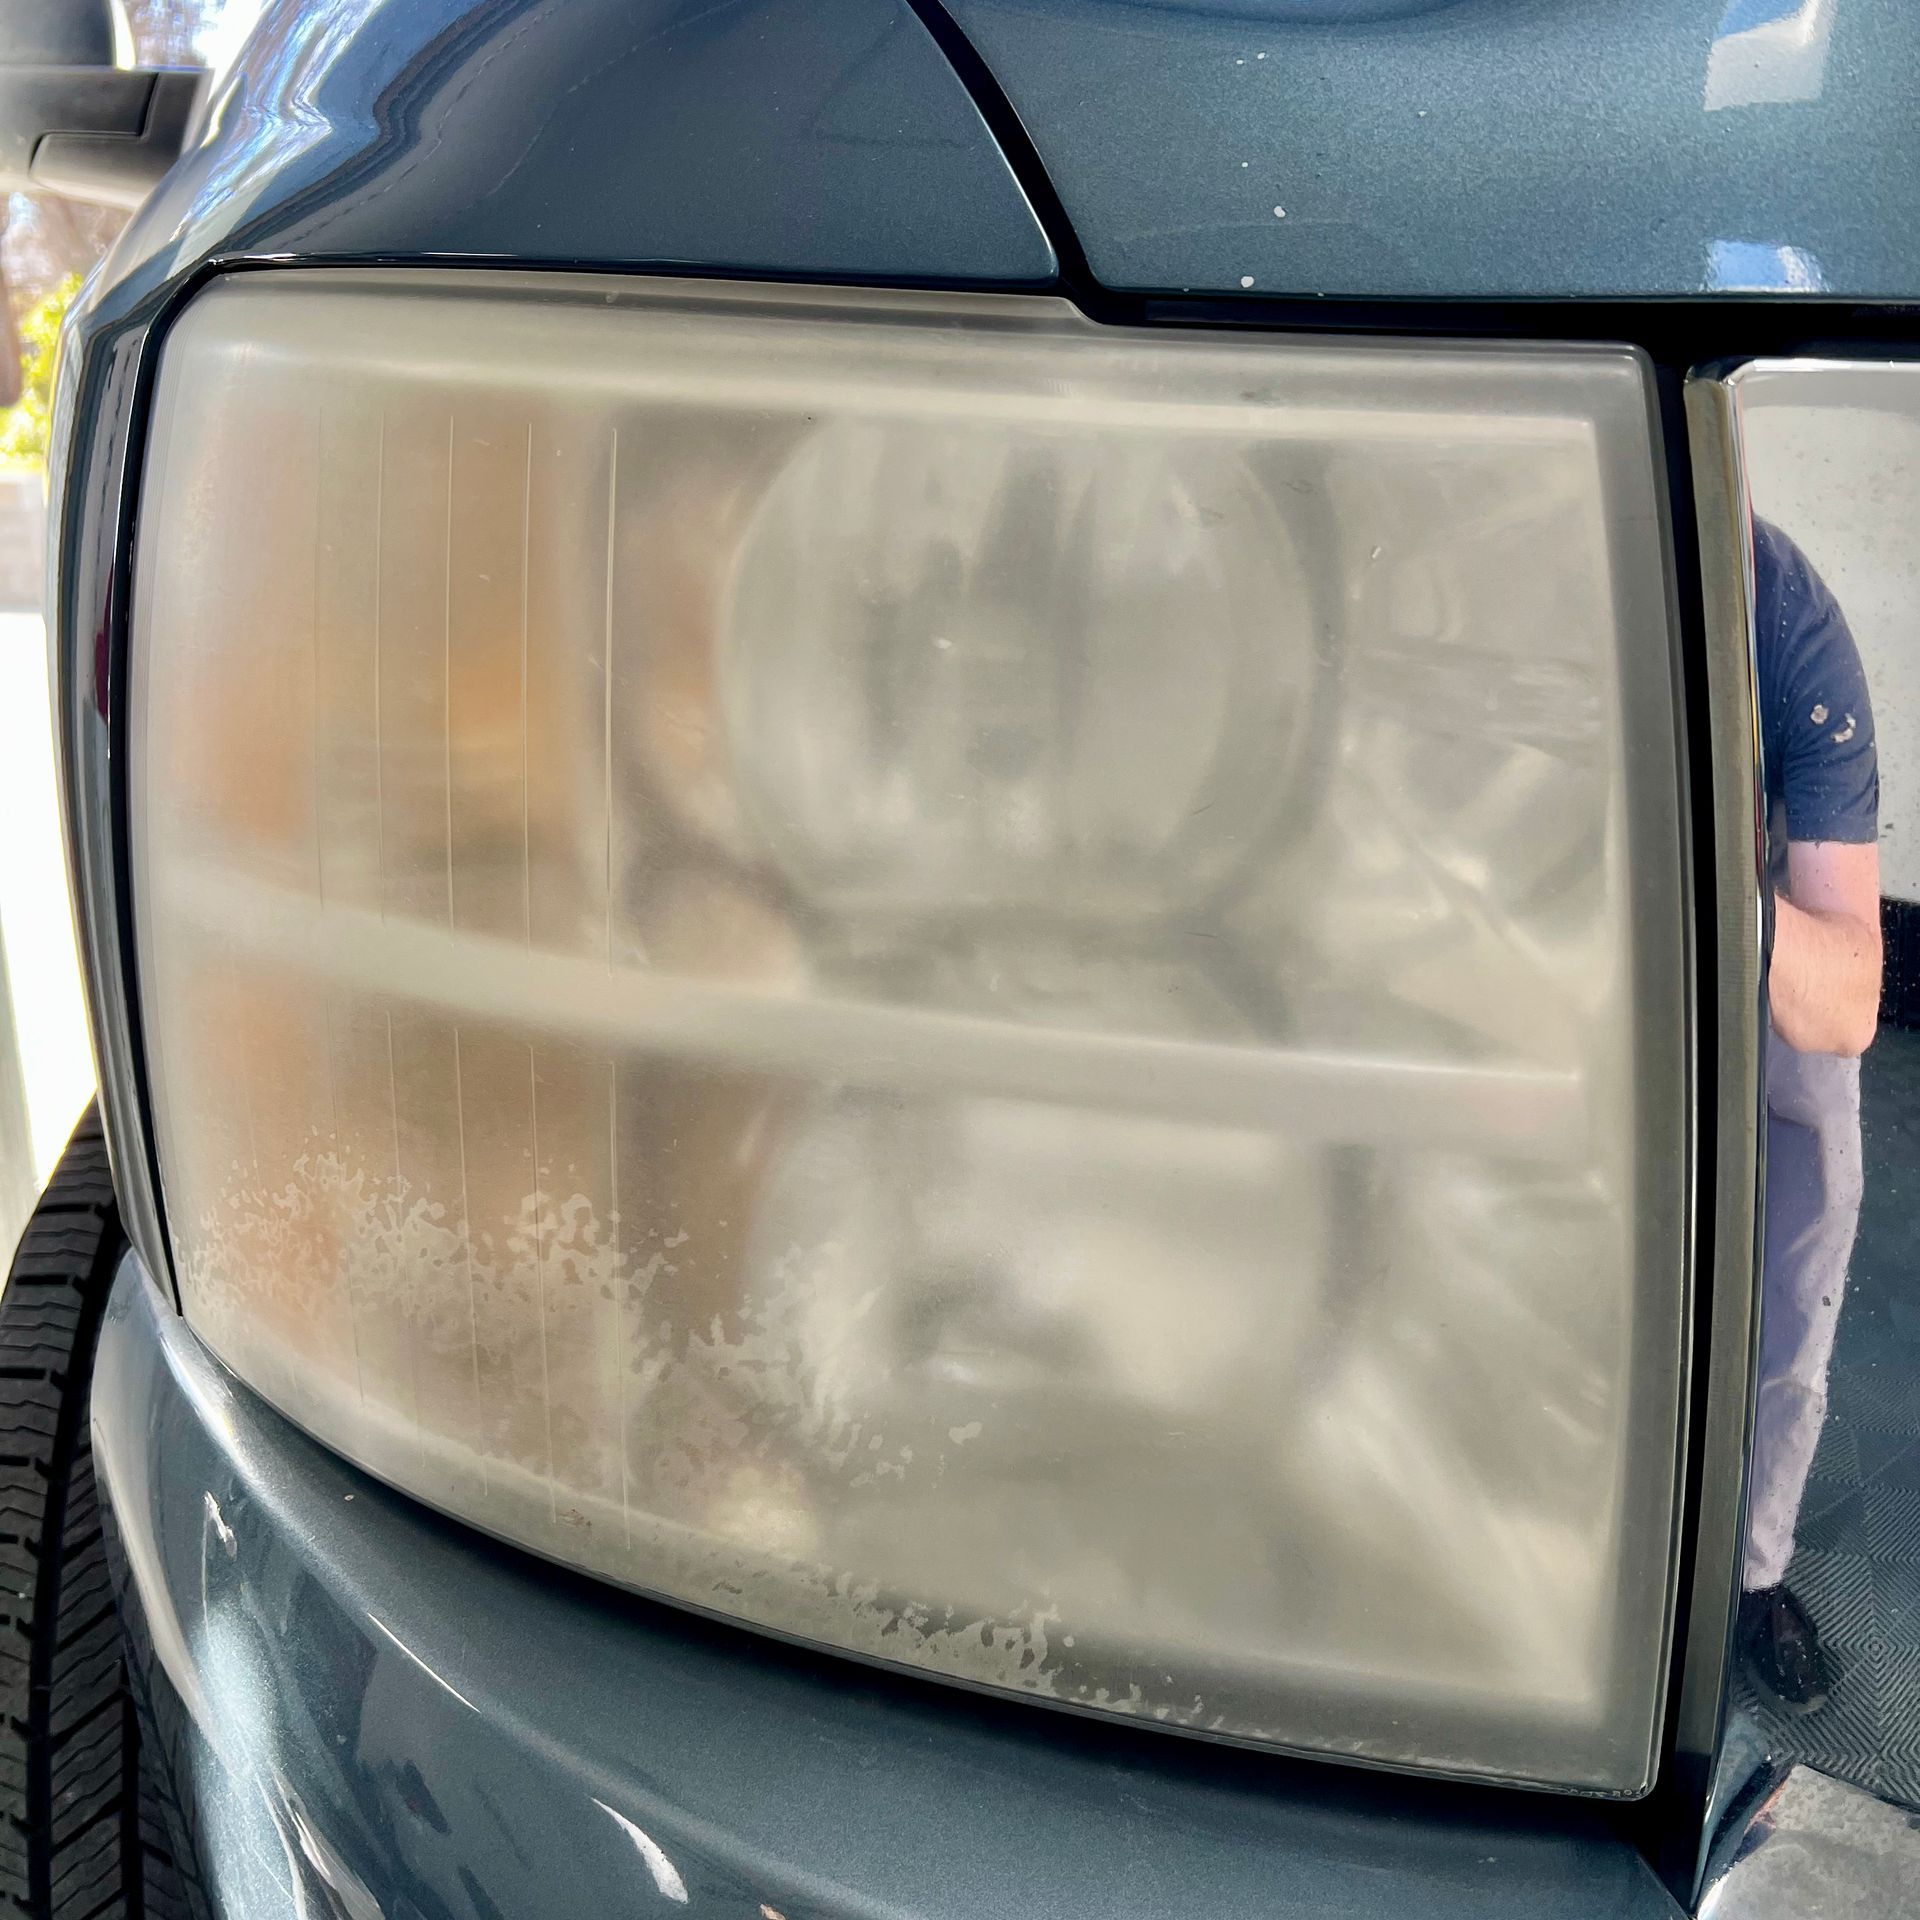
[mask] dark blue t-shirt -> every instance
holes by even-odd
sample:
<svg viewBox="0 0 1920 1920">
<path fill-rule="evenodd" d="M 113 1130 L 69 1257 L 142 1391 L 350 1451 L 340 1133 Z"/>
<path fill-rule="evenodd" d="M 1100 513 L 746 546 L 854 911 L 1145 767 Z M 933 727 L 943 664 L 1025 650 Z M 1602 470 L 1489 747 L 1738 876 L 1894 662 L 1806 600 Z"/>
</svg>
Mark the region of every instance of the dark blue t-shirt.
<svg viewBox="0 0 1920 1920">
<path fill-rule="evenodd" d="M 1787 841 L 1869 844 L 1877 840 L 1879 787 L 1873 718 L 1866 680 L 1853 638 L 1833 596 L 1797 546 L 1776 528 L 1757 517 L 1753 521 L 1756 661 L 1770 840 L 1770 864 L 1779 880 Z"/>
</svg>

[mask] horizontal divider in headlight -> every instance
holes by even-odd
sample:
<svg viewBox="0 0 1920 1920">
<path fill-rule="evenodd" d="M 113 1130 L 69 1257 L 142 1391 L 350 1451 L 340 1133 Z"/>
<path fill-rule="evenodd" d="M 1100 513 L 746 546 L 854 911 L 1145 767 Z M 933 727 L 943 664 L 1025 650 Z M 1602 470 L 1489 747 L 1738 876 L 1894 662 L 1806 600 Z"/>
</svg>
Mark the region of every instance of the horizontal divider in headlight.
<svg viewBox="0 0 1920 1920">
<path fill-rule="evenodd" d="M 1667 1619 L 1684 1299 L 1686 970 L 1669 599 L 1645 367 L 1625 350 L 1411 345 L 1095 328 L 1060 303 L 447 273 L 278 272 L 215 283 L 172 328 L 158 382 L 133 597 L 132 880 L 159 1161 L 185 1310 L 233 1369 L 317 1435 L 401 1487 L 513 1540 L 679 1602 L 946 1676 L 1241 1739 L 1623 1794 L 1650 1776 Z"/>
<path fill-rule="evenodd" d="M 315 894 L 182 864 L 157 878 L 166 912 L 253 962 L 314 975 L 329 988 L 394 1005 L 410 1001 L 459 1019 L 518 1025 L 586 1045 L 934 1096 L 984 1094 L 1237 1127 L 1277 1128 L 1300 1138 L 1417 1145 L 1441 1136 L 1530 1159 L 1561 1160 L 1584 1149 L 1583 1081 L 1573 1068 L 1410 1059 L 1328 1047 L 1262 1046 L 1045 1027 L 988 1014 L 827 998 L 781 999 L 751 987 L 559 953 L 320 901 Z"/>
</svg>

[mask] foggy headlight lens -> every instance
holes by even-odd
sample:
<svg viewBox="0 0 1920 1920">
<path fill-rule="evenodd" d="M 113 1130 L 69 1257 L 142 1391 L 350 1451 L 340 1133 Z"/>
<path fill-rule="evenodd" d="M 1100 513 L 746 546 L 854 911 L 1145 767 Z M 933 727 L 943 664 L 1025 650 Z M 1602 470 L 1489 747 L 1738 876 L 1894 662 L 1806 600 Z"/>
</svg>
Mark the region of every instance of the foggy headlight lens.
<svg viewBox="0 0 1920 1920">
<path fill-rule="evenodd" d="M 220 282 L 189 306 L 165 345 L 139 530 L 132 664 L 133 889 L 158 1151 L 178 1277 L 192 1324 L 236 1371 L 319 1437 L 420 1497 L 560 1559 L 766 1627 L 953 1677 L 1238 1737 L 1498 1776 L 1633 1792 L 1651 1767 L 1667 1606 L 1683 1305 L 1683 918 L 1667 596 L 1644 369 L 1626 351 L 1447 348 L 1097 329 L 1061 305 L 458 275 L 285 272 Z"/>
</svg>

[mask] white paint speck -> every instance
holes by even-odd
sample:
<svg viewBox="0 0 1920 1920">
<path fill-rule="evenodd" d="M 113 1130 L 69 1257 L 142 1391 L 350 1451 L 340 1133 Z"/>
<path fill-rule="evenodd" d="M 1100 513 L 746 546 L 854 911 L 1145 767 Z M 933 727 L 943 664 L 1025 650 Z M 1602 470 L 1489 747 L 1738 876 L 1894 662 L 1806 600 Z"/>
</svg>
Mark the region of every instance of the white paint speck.
<svg viewBox="0 0 1920 1920">
<path fill-rule="evenodd" d="M 1824 724 L 1829 716 L 1829 710 L 1824 703 L 1817 703 L 1811 710 L 1810 719 L 1813 724 L 1818 725 Z"/>
<path fill-rule="evenodd" d="M 1262 52 L 1256 55 L 1256 60 L 1264 61 L 1267 57 L 1266 53 Z"/>
<path fill-rule="evenodd" d="M 941 635 L 935 635 L 933 643 L 936 649 L 943 651 L 950 650 L 953 644 L 949 636 Z"/>
<path fill-rule="evenodd" d="M 982 1422 L 975 1421 L 949 1429 L 949 1439 L 956 1444 L 964 1443 L 979 1436 L 983 1430 Z"/>
<path fill-rule="evenodd" d="M 1844 726 L 1832 734 L 1831 738 L 1834 744 L 1843 744 L 1853 739 L 1856 729 L 1855 716 L 1850 713 L 1845 716 Z"/>
<path fill-rule="evenodd" d="M 1243 275 L 1240 279 L 1240 286 L 1244 289 L 1250 289 L 1255 285 L 1254 277 L 1250 275 Z"/>
<path fill-rule="evenodd" d="M 689 1898 L 684 1882 L 671 1862 L 653 1839 L 635 1823 L 596 1796 L 593 1803 L 609 1816 L 627 1835 L 641 1856 L 659 1893 L 668 1900 L 684 1906 Z"/>
<path fill-rule="evenodd" d="M 1277 205 L 1273 208 L 1273 212 L 1276 219 L 1284 219 L 1286 216 L 1284 206 Z"/>
<path fill-rule="evenodd" d="M 1243 160 L 1240 164 L 1243 171 L 1251 166 L 1249 161 Z"/>
<path fill-rule="evenodd" d="M 208 1523 L 212 1531 L 219 1539 L 229 1559 L 237 1555 L 237 1538 L 230 1526 L 226 1523 L 213 1493 L 207 1490 L 202 1496 Z"/>
</svg>

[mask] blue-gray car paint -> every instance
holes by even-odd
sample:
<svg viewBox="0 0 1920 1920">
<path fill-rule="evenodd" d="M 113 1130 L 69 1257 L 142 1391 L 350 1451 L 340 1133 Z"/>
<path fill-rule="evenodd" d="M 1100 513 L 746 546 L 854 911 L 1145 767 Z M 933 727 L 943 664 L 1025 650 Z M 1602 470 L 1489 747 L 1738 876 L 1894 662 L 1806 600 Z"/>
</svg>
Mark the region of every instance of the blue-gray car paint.
<svg viewBox="0 0 1920 1920">
<path fill-rule="evenodd" d="M 1703 286 L 1914 298 L 1920 246 L 1896 201 L 1912 171 L 1912 31 L 1892 0 L 1813 0 L 1828 56 L 1819 97 L 1711 107 L 1704 77 L 1736 8 L 1535 0 L 1265 0 L 1210 6 L 1056 0 L 954 6 L 1015 108 L 992 121 L 1023 154 L 1025 189 L 930 34 L 897 0 L 280 0 L 213 101 L 206 137 L 127 230 L 75 321 L 61 370 L 63 451 L 52 461 L 58 566 L 52 628 L 81 916 L 119 1185 L 138 1241 L 165 1267 L 139 1108 L 137 997 L 124 937 L 124 628 L 144 397 L 167 318 L 209 272 L 279 261 L 441 260 L 1005 288 L 1049 285 L 1063 256 L 1071 284 L 1272 299 L 1690 294 Z M 1077 1912 L 1059 1885 L 1005 1870 L 1056 1854 L 1101 1885 L 1074 1823 L 1110 1840 L 1142 1778 L 1175 1794 L 1144 1827 L 1172 1879 L 1140 1854 L 1098 1910 L 1215 1910 L 1425 1912 L 1470 1864 L 1475 1912 L 1599 1914 L 1667 1911 L 1631 1850 L 1598 1819 L 1417 1784 L 1361 1783 L 1125 1733 L 1063 1729 L 1022 1707 L 988 1708 L 683 1622 L 524 1565 L 346 1476 L 361 1502 L 415 1529 L 265 1531 L 246 1489 L 270 1480 L 289 1503 L 341 1471 L 228 1387 L 230 1424 L 193 1415 L 186 1374 L 206 1363 L 183 1328 L 123 1304 L 108 1350 L 148 1349 L 101 1401 L 101 1442 L 127 1548 L 129 1625 L 182 1616 L 212 1543 L 274 1570 L 242 1591 L 272 1655 L 262 1685 L 304 1702 L 324 1675 L 358 1700 L 363 1670 L 423 1717 L 433 1681 L 410 1658 L 486 1566 L 498 1630 L 477 1640 L 502 1666 L 461 1691 L 506 1712 L 510 1672 L 557 1594 L 603 1647 L 635 1647 L 627 1690 L 550 1682 L 571 1723 L 515 1691 L 525 1722 L 463 1720 L 449 1737 L 482 1796 L 486 1766 L 525 1783 L 508 1822 L 516 1833 L 578 1835 L 581 1753 L 627 1756 L 691 1859 L 758 1857 L 772 1813 L 711 1782 L 716 1767 L 777 1802 L 786 1776 L 757 1766 L 761 1714 L 845 1719 L 839 1743 L 774 1746 L 839 1821 L 834 1850 L 792 1842 L 796 1912 Z M 481 1883 L 436 1891 L 408 1861 L 418 1777 L 280 1718 L 269 1757 L 302 1798 L 268 1839 L 301 1872 L 348 1849 L 382 1910 L 488 1914 Z M 979 1727 L 1025 1794 L 1000 1798 L 961 1768 L 995 1820 L 957 1828 L 905 1796 L 876 1790 L 876 1769 L 931 1767 L 949 1739 L 980 1769 Z M 719 1681 L 649 1746 L 627 1743 L 684 1644 Z M 177 1645 L 155 1671 L 155 1707 L 176 1719 L 194 1672 Z M 360 1603 L 398 1584 L 412 1634 L 403 1654 Z M 499 1823 L 459 1829 L 436 1871 L 500 1851 Z M 1278 181 L 1343 178 L 1346 199 L 1288 206 Z M 1023 1774 L 1028 1752 L 1100 1756 L 1092 1772 Z M 506 1911 L 583 1909 L 518 1892 Z M 294 1588 L 326 1597 L 310 1617 L 283 1603 Z M 209 1760 L 201 1797 L 237 1790 Z M 1374 125 L 1400 99 L 1417 128 Z M 1242 1815 L 1213 1823 L 1222 1784 Z M 514 1737 L 540 1764 L 512 1775 Z"/>
<path fill-rule="evenodd" d="M 1920 165 L 1920 10 L 1906 0 L 950 0 L 949 9 L 1019 111 L 1097 278 L 1108 287 L 1296 297 L 1664 297 L 1743 291 L 1908 300 L 1920 289 L 1920 227 L 1913 210 Z"/>
<path fill-rule="evenodd" d="M 1422 1920 L 1651 1920 L 1677 1912 L 1649 1870 L 1592 1806 L 1357 1774 L 1093 1724 L 868 1670 L 615 1594 L 505 1551 L 381 1488 L 294 1431 L 212 1361 L 129 1256 L 110 1302 L 95 1362 L 95 1463 L 112 1511 L 137 1681 L 176 1773 L 194 1782 L 201 1866 L 235 1915 L 308 1912 L 465 1917 L 695 1912 L 821 1920 L 1107 1920 L 1264 1914 L 1279 1920 L 1418 1914 Z"/>
</svg>

